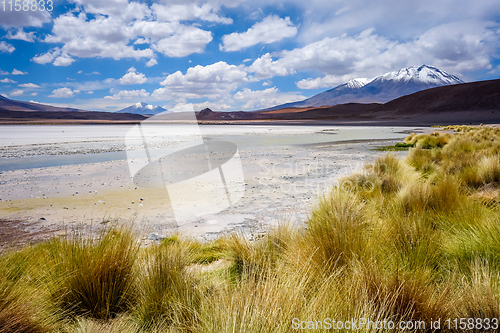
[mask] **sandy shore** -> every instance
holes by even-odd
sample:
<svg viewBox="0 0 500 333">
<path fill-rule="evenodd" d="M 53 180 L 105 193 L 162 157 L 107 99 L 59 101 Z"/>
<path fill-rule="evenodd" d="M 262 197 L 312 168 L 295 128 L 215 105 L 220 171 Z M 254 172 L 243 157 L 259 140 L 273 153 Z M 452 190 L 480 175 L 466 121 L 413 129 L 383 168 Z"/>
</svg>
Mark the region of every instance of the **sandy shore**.
<svg viewBox="0 0 500 333">
<path fill-rule="evenodd" d="M 308 214 L 320 195 L 332 187 L 342 177 L 362 168 L 365 163 L 373 161 L 380 153 L 373 149 L 379 146 L 393 144 L 399 140 L 351 140 L 343 142 L 325 142 L 314 144 L 254 148 L 242 148 L 240 152 L 245 182 L 245 191 L 243 197 L 231 207 L 216 214 L 206 215 L 184 224 L 178 225 L 170 210 L 164 189 L 147 189 L 138 187 L 133 183 L 125 160 L 6 171 L 0 173 L 0 219 L 23 222 L 22 231 L 44 234 L 45 230 L 57 234 L 62 234 L 76 230 L 96 231 L 109 223 L 125 224 L 130 223 L 144 235 L 152 233 L 166 235 L 176 232 L 204 239 L 212 239 L 223 233 L 236 230 L 246 233 L 251 238 L 273 226 L 284 222 L 301 225 L 307 220 Z"/>
</svg>

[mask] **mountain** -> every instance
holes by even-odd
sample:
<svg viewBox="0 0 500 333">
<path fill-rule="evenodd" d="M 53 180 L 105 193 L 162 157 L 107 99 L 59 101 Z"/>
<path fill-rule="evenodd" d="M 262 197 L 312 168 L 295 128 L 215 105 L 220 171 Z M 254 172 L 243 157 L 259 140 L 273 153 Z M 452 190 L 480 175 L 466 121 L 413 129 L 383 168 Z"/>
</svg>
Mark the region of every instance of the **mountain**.
<svg viewBox="0 0 500 333">
<path fill-rule="evenodd" d="M 49 105 L 39 103 L 18 101 L 6 98 L 0 95 L 0 122 L 5 123 L 97 123 L 116 122 L 120 123 L 127 122 L 136 123 L 148 118 L 144 116 L 136 114 L 119 114 L 108 112 L 100 112 L 88 111 L 72 108 L 56 107 Z"/>
<path fill-rule="evenodd" d="M 118 113 L 128 113 L 144 115 L 153 115 L 161 113 L 167 111 L 167 110 L 159 106 L 155 106 L 142 102 L 140 102 L 135 104 L 121 110 L 115 112 Z"/>
<path fill-rule="evenodd" d="M 464 83 L 461 79 L 453 75 L 449 74 L 434 67 L 423 65 L 419 67 L 409 67 L 382 75 L 375 78 L 368 84 L 359 90 L 358 94 L 370 95 L 377 99 L 378 102 L 387 102 L 406 95 L 431 88 Z"/>
<path fill-rule="evenodd" d="M 360 78 L 356 79 L 350 79 L 347 83 L 343 84 L 319 94 L 302 101 L 289 103 L 270 108 L 265 110 L 275 110 L 283 108 L 294 107 L 298 108 L 305 107 L 318 107 L 326 105 L 332 105 L 331 100 L 338 97 L 343 96 L 349 96 L 356 93 L 359 89 L 366 85 L 370 81 L 367 79 Z"/>
<path fill-rule="evenodd" d="M 295 107 L 318 107 L 328 105 L 332 105 L 350 103 L 384 103 L 409 94 L 430 88 L 463 83 L 462 79 L 430 66 L 423 65 L 419 67 L 414 66 L 405 68 L 379 76 L 368 82 L 363 79 L 353 79 L 346 83 L 302 101 L 280 105 L 266 110 L 274 110 L 282 108 Z"/>
<path fill-rule="evenodd" d="M 478 124 L 483 123 L 500 124 L 500 79 L 457 84 L 431 88 L 398 98 L 384 104 L 374 103 L 368 104 L 354 103 L 340 104 L 328 107 L 314 108 L 289 108 L 277 110 L 245 112 L 214 112 L 207 110 L 198 114 L 198 120 L 206 122 L 222 123 L 237 122 L 247 123 L 251 122 L 260 123 L 264 121 L 280 121 L 287 124 L 348 124 L 389 125 L 393 126 L 412 125 L 418 126 L 460 124 Z"/>
<path fill-rule="evenodd" d="M 80 112 L 85 110 L 78 109 L 72 108 L 56 107 L 49 105 L 39 103 L 18 101 L 9 99 L 0 95 L 0 108 L 4 110 L 11 111 L 34 111 L 45 112 L 49 111 L 58 112 Z"/>
</svg>

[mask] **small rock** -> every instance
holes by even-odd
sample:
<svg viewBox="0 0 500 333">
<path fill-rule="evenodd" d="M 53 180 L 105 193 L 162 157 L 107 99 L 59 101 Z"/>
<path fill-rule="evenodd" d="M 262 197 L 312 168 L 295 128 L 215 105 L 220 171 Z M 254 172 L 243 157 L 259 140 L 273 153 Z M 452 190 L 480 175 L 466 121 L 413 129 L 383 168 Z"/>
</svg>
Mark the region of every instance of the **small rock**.
<svg viewBox="0 0 500 333">
<path fill-rule="evenodd" d="M 42 220 L 45 221 L 47 219 L 43 217 L 42 217 L 38 220 Z"/>
<path fill-rule="evenodd" d="M 150 233 L 147 235 L 147 239 L 149 240 L 153 240 L 158 241 L 162 240 L 166 238 L 166 236 L 158 234 L 159 233 Z"/>
</svg>

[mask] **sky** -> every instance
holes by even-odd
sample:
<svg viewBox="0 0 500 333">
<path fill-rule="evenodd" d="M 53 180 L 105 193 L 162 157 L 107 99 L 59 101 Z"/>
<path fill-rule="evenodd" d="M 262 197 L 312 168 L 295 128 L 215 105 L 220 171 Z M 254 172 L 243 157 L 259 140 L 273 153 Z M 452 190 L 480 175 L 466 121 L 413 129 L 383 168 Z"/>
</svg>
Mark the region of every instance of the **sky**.
<svg viewBox="0 0 500 333">
<path fill-rule="evenodd" d="M 74 107 L 87 110 L 116 111 L 138 102 L 144 102 L 171 109 L 192 103 L 197 111 L 206 107 L 220 111 L 260 109 L 307 98 L 355 78 L 371 78 L 409 66 L 431 65 L 457 76 L 466 82 L 500 78 L 500 1 L 496 0 L 348 0 L 280 0 L 207 0 L 203 1 L 181 0 L 146 1 L 112 0 L 56 0 L 52 1 L 29 1 L 30 6 L 10 7 L 8 0 L 0 4 L 0 94 L 11 99 Z"/>
</svg>

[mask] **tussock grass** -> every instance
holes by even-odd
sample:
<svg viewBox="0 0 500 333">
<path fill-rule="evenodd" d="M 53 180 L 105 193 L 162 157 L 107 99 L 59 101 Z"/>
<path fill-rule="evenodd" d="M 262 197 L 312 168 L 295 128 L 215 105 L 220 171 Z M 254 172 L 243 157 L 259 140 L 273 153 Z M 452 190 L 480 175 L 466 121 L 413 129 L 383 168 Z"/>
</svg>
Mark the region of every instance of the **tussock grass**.
<svg viewBox="0 0 500 333">
<path fill-rule="evenodd" d="M 78 237 L 68 240 L 57 239 L 50 241 L 47 247 L 48 255 L 53 264 L 50 274 L 53 284 L 49 285 L 53 300 L 63 309 L 75 315 L 83 315 L 98 319 L 108 319 L 127 310 L 135 296 L 133 287 L 134 277 L 133 270 L 138 250 L 138 244 L 131 232 L 124 230 L 109 230 L 97 239 L 93 239 Z"/>
<path fill-rule="evenodd" d="M 455 133 L 412 134 L 404 141 L 410 152 L 404 160 L 388 154 L 367 165 L 361 172 L 345 177 L 311 209 L 309 221 L 303 229 L 283 225 L 253 241 L 243 234 L 232 234 L 210 242 L 202 242 L 174 235 L 155 245 L 139 248 L 136 236 L 126 230 L 111 229 L 94 239 L 78 238 L 54 240 L 0 255 L 0 332 L 291 332 L 301 325 L 319 331 L 328 331 L 323 320 L 329 318 L 342 321 L 365 318 L 375 321 L 424 321 L 428 332 L 430 320 L 454 318 L 499 318 L 500 307 L 500 129 L 483 126 L 446 127 Z M 365 332 L 380 331 L 366 326 L 358 330 Z M 396 327 L 393 331 L 404 332 Z"/>
<path fill-rule="evenodd" d="M 304 245 L 306 251 L 310 251 L 313 259 L 318 266 L 330 269 L 346 265 L 353 258 L 361 257 L 366 248 L 366 239 L 365 234 L 368 223 L 368 215 L 366 211 L 365 204 L 357 194 L 338 189 L 332 191 L 329 195 L 321 198 L 318 207 L 314 210 L 308 223 L 308 228 L 306 238 L 308 245 Z"/>
<path fill-rule="evenodd" d="M 186 268 L 189 263 L 189 257 L 190 251 L 189 247 L 182 243 L 166 243 L 159 245 L 146 249 L 139 261 L 135 274 L 137 280 L 138 296 L 135 313 L 141 326 L 145 328 L 155 328 L 163 325 L 171 326 L 190 331 L 198 324 L 197 309 L 199 301 L 196 287 L 196 281 L 192 275 Z"/>
</svg>

